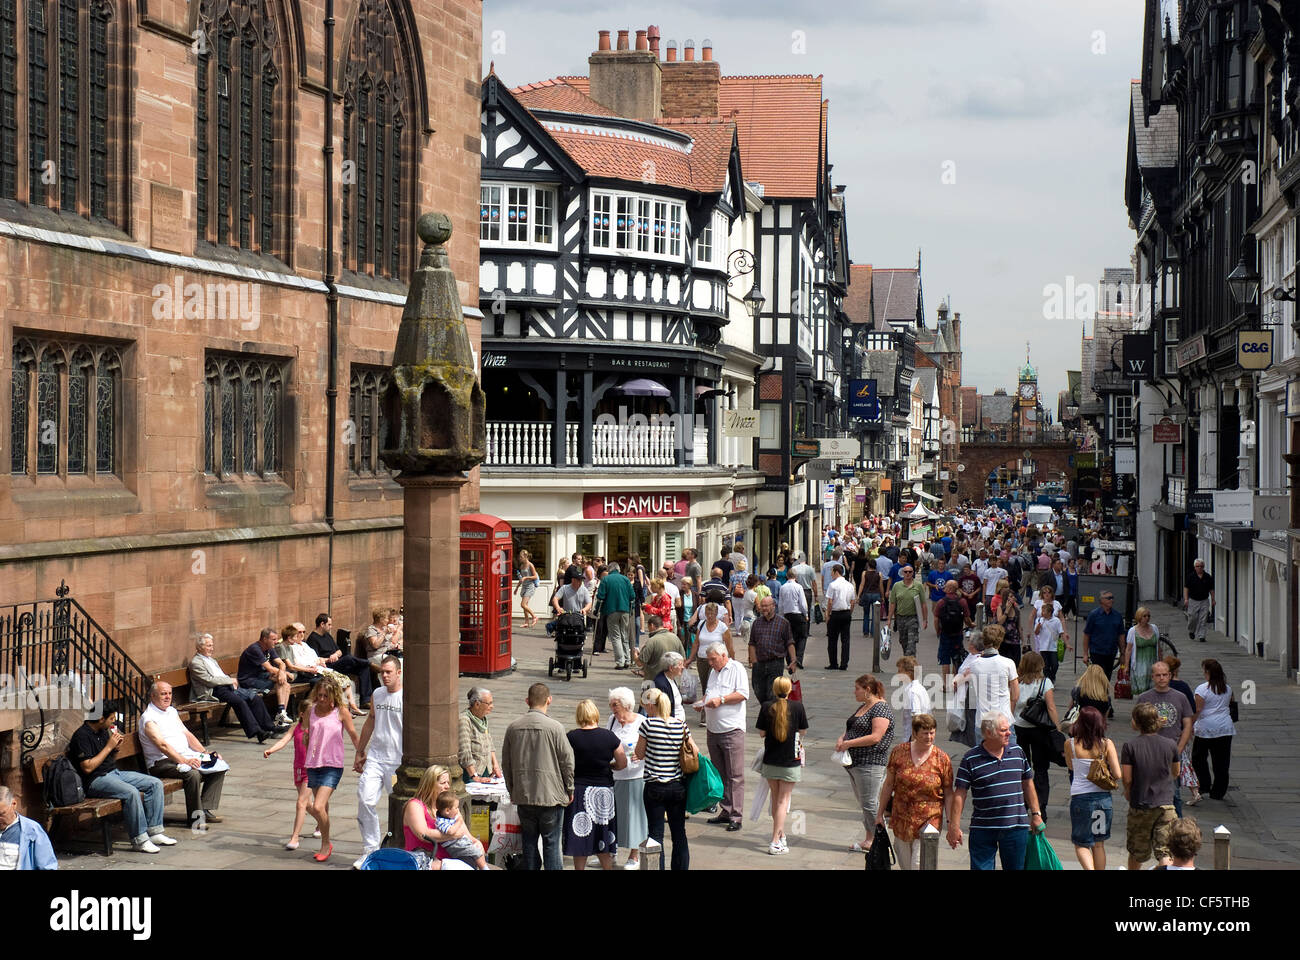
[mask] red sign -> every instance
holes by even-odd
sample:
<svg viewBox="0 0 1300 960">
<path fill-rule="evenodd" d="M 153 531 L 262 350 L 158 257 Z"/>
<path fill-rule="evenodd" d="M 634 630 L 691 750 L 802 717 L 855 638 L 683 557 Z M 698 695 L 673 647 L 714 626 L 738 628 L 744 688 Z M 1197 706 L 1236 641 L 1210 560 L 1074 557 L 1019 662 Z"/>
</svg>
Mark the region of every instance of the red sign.
<svg viewBox="0 0 1300 960">
<path fill-rule="evenodd" d="M 732 500 L 731 512 L 736 513 L 747 512 L 750 508 L 750 496 L 748 492 L 735 493 Z"/>
<path fill-rule="evenodd" d="M 1182 425 L 1169 418 L 1163 418 L 1153 425 L 1153 443 L 1169 443 L 1178 444 L 1182 442 Z"/>
<path fill-rule="evenodd" d="M 689 514 L 690 501 L 688 493 L 583 493 L 583 518 L 588 519 L 610 519 L 685 517 Z"/>
</svg>

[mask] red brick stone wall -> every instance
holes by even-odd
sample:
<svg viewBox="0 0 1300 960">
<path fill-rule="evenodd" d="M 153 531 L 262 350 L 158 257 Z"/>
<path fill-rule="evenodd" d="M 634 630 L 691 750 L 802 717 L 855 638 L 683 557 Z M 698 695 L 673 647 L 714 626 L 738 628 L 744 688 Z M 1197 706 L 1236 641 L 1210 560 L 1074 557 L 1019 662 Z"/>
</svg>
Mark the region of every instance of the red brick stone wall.
<svg viewBox="0 0 1300 960">
<path fill-rule="evenodd" d="M 251 642 L 261 627 L 311 619 L 332 604 L 337 627 L 365 626 L 371 606 L 401 603 L 401 491 L 397 484 L 351 477 L 340 438 L 327 438 L 327 313 L 324 293 L 278 283 L 257 283 L 261 313 L 255 330 L 224 319 L 154 319 L 154 285 L 237 281 L 238 277 L 0 235 L 0 591 L 0 602 L 48 598 L 65 578 L 84 607 L 149 672 L 174 668 L 189 654 L 188 634 L 199 628 L 215 634 L 218 654 L 231 654 Z M 123 352 L 120 479 L 12 478 L 9 472 L 10 382 L 14 336 L 44 333 L 114 339 Z M 455 228 L 449 251 L 463 305 L 477 305 L 481 3 L 476 0 L 414 0 L 413 49 L 423 60 L 430 133 L 416 108 L 419 182 L 417 211 L 447 211 Z M 130 205 L 121 242 L 147 248 L 152 242 L 154 184 L 182 191 L 182 254 L 205 257 L 195 246 L 195 58 L 189 39 L 196 2 L 146 0 L 117 6 L 132 20 L 129 141 Z M 287 360 L 283 484 L 217 484 L 203 474 L 204 350 L 264 353 Z M 320 283 L 325 242 L 323 0 L 299 0 L 300 17 L 278 17 L 292 107 L 292 166 L 276 174 L 291 195 L 289 274 Z M 340 295 L 337 424 L 347 420 L 350 364 L 390 364 L 401 307 L 387 302 Z M 324 521 L 327 442 L 338 442 L 333 588 L 329 588 L 328 542 Z M 336 85 L 342 90 L 342 64 L 357 2 L 335 3 Z M 343 106 L 335 97 L 335 190 L 341 183 Z M 477 470 L 461 496 L 464 511 L 478 508 Z M 341 251 L 341 208 L 335 201 L 336 251 Z M 475 352 L 479 351 L 480 323 L 467 323 Z M 306 62 L 297 62 L 299 24 Z"/>
<path fill-rule="evenodd" d="M 719 112 L 720 64 L 715 61 L 676 61 L 663 63 L 661 95 L 663 116 L 671 118 L 678 117 L 717 117 Z"/>
</svg>

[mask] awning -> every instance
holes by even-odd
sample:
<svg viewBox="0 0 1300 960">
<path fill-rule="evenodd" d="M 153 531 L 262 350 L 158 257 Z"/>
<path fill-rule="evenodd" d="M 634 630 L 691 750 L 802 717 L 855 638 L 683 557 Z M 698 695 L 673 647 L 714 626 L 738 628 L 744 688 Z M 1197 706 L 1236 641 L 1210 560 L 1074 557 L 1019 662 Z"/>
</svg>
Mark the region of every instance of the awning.
<svg viewBox="0 0 1300 960">
<path fill-rule="evenodd" d="M 704 385 L 696 385 L 695 394 L 696 399 L 708 399 L 714 397 L 727 395 L 728 391 L 715 387 L 711 387 Z"/>
<path fill-rule="evenodd" d="M 653 380 L 641 378 L 628 381 L 616 388 L 619 393 L 628 396 L 644 396 L 666 398 L 672 397 L 671 391 L 661 383 Z"/>
<path fill-rule="evenodd" d="M 913 491 L 913 495 L 935 502 L 942 502 L 942 498 L 920 491 Z"/>
</svg>

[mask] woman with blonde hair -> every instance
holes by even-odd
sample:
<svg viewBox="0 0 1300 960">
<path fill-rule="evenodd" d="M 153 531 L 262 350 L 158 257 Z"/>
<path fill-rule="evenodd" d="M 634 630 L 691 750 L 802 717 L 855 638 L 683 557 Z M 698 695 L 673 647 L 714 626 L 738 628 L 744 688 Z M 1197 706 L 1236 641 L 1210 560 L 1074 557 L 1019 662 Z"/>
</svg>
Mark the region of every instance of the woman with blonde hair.
<svg viewBox="0 0 1300 960">
<path fill-rule="evenodd" d="M 1103 717 L 1107 717 L 1112 708 L 1109 680 L 1101 666 L 1094 663 L 1087 668 L 1077 684 L 1071 691 L 1071 704 L 1077 705 L 1080 709 L 1091 706 L 1099 711 Z"/>
<path fill-rule="evenodd" d="M 538 573 L 527 550 L 520 550 L 517 557 L 518 571 L 518 582 L 515 592 L 520 595 L 520 606 L 524 616 L 524 628 L 535 626 L 538 622 L 538 618 L 530 606 L 529 602 L 536 590 L 540 581 Z"/>
<path fill-rule="evenodd" d="M 1121 650 L 1118 663 L 1128 663 L 1132 692 L 1135 697 L 1152 688 L 1151 669 L 1157 657 L 1160 635 L 1159 630 L 1151 621 L 1151 611 L 1145 606 L 1137 608 L 1134 617 L 1134 625 L 1129 629 Z"/>
<path fill-rule="evenodd" d="M 612 870 L 617 849 L 616 804 L 613 771 L 626 768 L 628 759 L 620 738 L 610 730 L 601 728 L 599 712 L 593 700 L 585 699 L 578 704 L 575 717 L 578 727 L 566 734 L 574 755 L 574 777 L 573 800 L 565 810 L 563 852 L 573 858 L 575 870 L 584 871 L 588 857 L 595 854 L 604 870 Z"/>
<path fill-rule="evenodd" d="M 342 735 L 345 729 L 352 742 L 354 751 L 360 751 L 360 742 L 341 687 L 333 674 L 323 677 L 313 690 L 313 709 L 308 713 L 304 739 L 306 746 L 305 764 L 308 788 L 313 792 L 306 810 L 317 822 L 321 835 L 321 849 L 313 858 L 320 863 L 327 861 L 332 853 L 330 837 L 329 799 L 341 780 L 345 759 Z"/>
<path fill-rule="evenodd" d="M 1022 655 L 1018 670 L 1019 689 L 1017 702 L 1014 706 L 1014 723 L 1015 741 L 1025 754 L 1034 771 L 1034 783 L 1041 811 L 1045 820 L 1050 790 L 1049 772 L 1055 753 L 1052 736 L 1060 722 L 1053 697 L 1054 682 L 1045 675 L 1044 659 L 1038 652 L 1028 651 Z M 1024 718 L 1023 714 L 1030 701 L 1039 697 L 1044 699 L 1051 726 L 1038 725 Z"/>
<path fill-rule="evenodd" d="M 663 845 L 665 817 L 672 835 L 671 870 L 689 870 L 689 850 L 685 827 L 686 807 L 685 781 L 680 759 L 683 744 L 689 735 L 686 724 L 673 718 L 668 697 L 656 688 L 644 691 L 642 701 L 649 715 L 641 725 L 635 753 L 636 760 L 644 761 L 644 803 L 647 815 L 649 837 Z M 660 869 L 665 868 L 661 856 Z"/>
<path fill-rule="evenodd" d="M 413 854 L 422 869 L 473 869 L 470 865 L 455 859 L 440 860 L 436 855 L 438 843 L 452 838 L 438 830 L 436 822 L 436 799 L 438 794 L 451 788 L 450 771 L 441 765 L 430 765 L 422 774 L 414 797 L 405 804 L 403 821 L 404 849 Z"/>
<path fill-rule="evenodd" d="M 771 793 L 772 839 L 767 852 L 772 855 L 781 855 L 789 852 L 784 829 L 794 785 L 801 780 L 802 752 L 801 739 L 808 730 L 807 716 L 802 702 L 788 700 L 793 686 L 791 680 L 785 676 L 778 676 L 772 684 L 773 699 L 761 705 L 756 727 L 764 736 L 762 772 Z"/>
</svg>

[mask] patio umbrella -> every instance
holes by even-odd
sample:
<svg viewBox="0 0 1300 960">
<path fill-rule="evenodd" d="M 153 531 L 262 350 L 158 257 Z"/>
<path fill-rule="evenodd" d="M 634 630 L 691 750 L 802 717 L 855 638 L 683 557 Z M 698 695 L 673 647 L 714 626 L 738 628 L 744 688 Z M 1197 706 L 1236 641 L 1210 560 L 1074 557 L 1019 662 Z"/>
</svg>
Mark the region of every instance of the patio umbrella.
<svg viewBox="0 0 1300 960">
<path fill-rule="evenodd" d="M 671 391 L 661 383 L 648 379 L 641 378 L 628 381 L 618 387 L 618 392 L 627 396 L 642 396 L 668 398 L 672 396 Z"/>
</svg>

